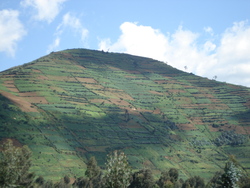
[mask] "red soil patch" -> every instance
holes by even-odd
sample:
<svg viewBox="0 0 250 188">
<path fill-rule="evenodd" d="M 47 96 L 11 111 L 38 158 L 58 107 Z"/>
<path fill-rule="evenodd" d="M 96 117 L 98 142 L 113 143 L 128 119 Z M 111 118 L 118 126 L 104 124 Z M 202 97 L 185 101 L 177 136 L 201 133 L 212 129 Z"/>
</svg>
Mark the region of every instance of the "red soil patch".
<svg viewBox="0 0 250 188">
<path fill-rule="evenodd" d="M 10 100 L 19 107 L 22 111 L 27 112 L 38 112 L 38 111 L 34 106 L 33 107 L 31 103 L 25 100 L 21 97 L 16 96 L 10 93 L 4 91 L 0 91 L 1 94 Z"/>
</svg>

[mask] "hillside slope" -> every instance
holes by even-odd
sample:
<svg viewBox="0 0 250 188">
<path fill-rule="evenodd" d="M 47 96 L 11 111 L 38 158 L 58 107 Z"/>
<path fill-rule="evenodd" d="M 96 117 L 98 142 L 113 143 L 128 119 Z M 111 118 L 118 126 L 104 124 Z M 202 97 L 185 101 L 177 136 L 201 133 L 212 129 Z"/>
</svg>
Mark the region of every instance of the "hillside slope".
<svg viewBox="0 0 250 188">
<path fill-rule="evenodd" d="M 13 68 L 0 73 L 0 114 L 1 118 L 0 131 L 0 139 L 11 138 L 17 143 L 28 145 L 33 152 L 33 170 L 36 174 L 55 178 L 67 174 L 79 176 L 83 176 L 86 160 L 92 156 L 96 157 L 100 165 L 104 165 L 106 154 L 116 149 L 123 150 L 127 155 L 133 168 L 149 167 L 156 171 L 173 167 L 179 169 L 183 178 L 195 175 L 201 175 L 205 178 L 210 177 L 222 167 L 230 154 L 234 154 L 246 169 L 250 169 L 250 145 L 248 141 L 250 132 L 250 88 L 243 87 L 210 80 L 177 70 L 161 62 L 150 59 L 125 54 L 111 53 L 81 49 L 74 49 L 52 53 L 22 66 Z"/>
</svg>

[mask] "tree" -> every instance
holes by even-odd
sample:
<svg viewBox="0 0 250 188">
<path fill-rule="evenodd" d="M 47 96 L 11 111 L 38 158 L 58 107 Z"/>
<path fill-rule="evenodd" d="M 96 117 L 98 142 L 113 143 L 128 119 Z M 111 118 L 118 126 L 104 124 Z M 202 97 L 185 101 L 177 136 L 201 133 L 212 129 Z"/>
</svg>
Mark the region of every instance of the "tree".
<svg viewBox="0 0 250 188">
<path fill-rule="evenodd" d="M 8 140 L 3 144 L 2 153 L 0 164 L 0 184 L 4 187 L 30 187 L 33 181 L 34 177 L 34 173 L 29 173 L 29 169 L 31 166 L 31 152 L 27 146 L 19 147 L 15 147 L 13 144 L 12 140 Z"/>
<path fill-rule="evenodd" d="M 205 186 L 205 184 L 204 179 L 199 176 L 195 176 L 193 177 L 192 177 L 186 180 L 184 184 L 183 183 L 182 188 L 204 188 Z"/>
<path fill-rule="evenodd" d="M 169 187 L 173 187 L 177 186 L 178 187 L 179 182 L 177 182 L 179 175 L 178 170 L 174 168 L 172 168 L 168 171 L 164 171 L 162 172 L 160 177 L 158 181 L 157 182 L 158 186 L 162 188 Z"/>
<path fill-rule="evenodd" d="M 108 188 L 124 188 L 128 187 L 130 183 L 131 173 L 131 169 L 127 160 L 127 158 L 125 154 L 116 150 L 116 151 L 113 152 L 113 154 L 108 155 L 106 165 L 107 173 L 105 176 L 105 187 Z"/>
<path fill-rule="evenodd" d="M 132 181 L 129 187 L 130 188 L 152 188 L 154 185 L 155 184 L 152 172 L 150 169 L 144 169 L 142 170 L 141 170 L 137 172 L 133 173 L 132 177 Z"/>
<path fill-rule="evenodd" d="M 92 179 L 98 176 L 101 172 L 100 168 L 97 164 L 97 162 L 95 158 L 96 157 L 91 157 L 88 162 L 87 165 L 87 170 L 85 171 L 85 175 L 90 179 Z"/>
<path fill-rule="evenodd" d="M 238 186 L 238 184 L 237 184 L 241 176 L 241 171 L 234 162 L 230 160 L 230 161 L 226 163 L 224 170 L 224 174 L 222 174 L 221 179 L 221 187 L 233 188 L 237 188 Z"/>
</svg>

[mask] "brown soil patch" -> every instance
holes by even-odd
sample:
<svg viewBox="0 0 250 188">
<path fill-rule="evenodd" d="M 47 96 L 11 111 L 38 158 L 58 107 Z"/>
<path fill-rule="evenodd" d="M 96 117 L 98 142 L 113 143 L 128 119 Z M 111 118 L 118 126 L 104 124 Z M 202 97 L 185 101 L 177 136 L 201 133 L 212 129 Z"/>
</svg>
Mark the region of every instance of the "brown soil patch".
<svg viewBox="0 0 250 188">
<path fill-rule="evenodd" d="M 171 89 L 167 91 L 170 93 L 176 93 L 174 94 L 179 93 L 186 93 L 186 91 L 179 89 Z"/>
<path fill-rule="evenodd" d="M 154 169 L 155 167 L 151 161 L 147 160 L 143 162 L 143 166 L 150 169 Z"/>
<path fill-rule="evenodd" d="M 109 66 L 109 68 L 113 70 L 122 71 L 120 68 Z"/>
<path fill-rule="evenodd" d="M 133 120 L 129 120 L 128 122 L 120 123 L 119 125 L 124 128 L 136 128 L 143 129 L 145 128 L 141 126 L 141 125 L 137 123 Z"/>
<path fill-rule="evenodd" d="M 164 95 L 164 93 L 162 93 L 155 91 L 149 91 L 150 93 L 160 95 Z"/>
<path fill-rule="evenodd" d="M 90 89 L 91 87 L 91 89 L 95 87 L 96 90 L 92 91 L 99 95 L 111 98 L 121 99 L 128 100 L 134 100 L 131 96 L 126 93 L 121 91 L 121 90 L 112 89 L 110 88 L 106 88 L 102 90 L 99 89 L 102 89 L 97 87 L 104 87 L 100 85 L 89 84 L 85 84 L 83 85 Z M 98 88 L 99 90 L 96 89 Z"/>
<path fill-rule="evenodd" d="M 152 114 L 161 114 L 162 113 L 160 109 L 158 108 L 152 112 L 154 113 Z"/>
<path fill-rule="evenodd" d="M 42 80 L 48 80 L 48 77 L 41 75 L 37 77 L 37 79 Z"/>
<path fill-rule="evenodd" d="M 32 71 L 37 73 L 41 73 L 41 71 L 36 69 L 33 69 Z"/>
<path fill-rule="evenodd" d="M 244 131 L 245 129 L 245 134 L 248 134 L 249 136 L 250 132 L 250 127 L 249 126 L 247 127 L 243 127 Z M 243 132 L 242 134 L 244 134 Z"/>
<path fill-rule="evenodd" d="M 79 65 L 74 65 L 77 67 L 81 69 L 87 69 L 83 66 Z"/>
<path fill-rule="evenodd" d="M 80 82 L 89 83 L 93 83 L 91 84 L 95 83 L 98 83 L 95 79 L 91 78 L 84 78 L 76 77 L 76 79 Z"/>
<path fill-rule="evenodd" d="M 250 133 L 250 127 L 249 127 L 235 126 L 234 129 L 236 133 L 241 134 L 249 134 Z M 249 129 L 245 129 L 248 128 L 249 128 Z"/>
<path fill-rule="evenodd" d="M 67 81 L 76 82 L 76 79 L 74 77 L 62 76 L 56 76 L 48 75 L 48 79 L 50 80 L 63 81 Z"/>
<path fill-rule="evenodd" d="M 26 101 L 21 97 L 16 96 L 10 93 L 4 91 L 0 91 L 1 94 L 10 100 L 19 107 L 22 111 L 27 112 L 38 112 L 38 111 L 35 106 L 33 106 L 30 102 Z"/>
<path fill-rule="evenodd" d="M 141 74 L 141 72 L 137 71 L 131 71 L 127 70 L 126 72 L 134 74 Z"/>
<path fill-rule="evenodd" d="M 4 81 L 4 84 L 3 85 L 11 91 L 14 92 L 19 92 L 19 91 L 16 87 L 14 83 L 14 80 L 8 80 Z"/>
<path fill-rule="evenodd" d="M 125 75 L 126 78 L 137 78 L 139 77 L 135 76 Z"/>
<path fill-rule="evenodd" d="M 248 107 L 249 109 L 250 107 L 250 98 L 244 105 Z"/>
<path fill-rule="evenodd" d="M 5 138 L 1 140 L 0 143 L 0 145 L 1 147 L 7 140 L 12 140 L 14 146 L 18 147 L 22 147 L 23 146 L 18 140 L 11 138 Z M 0 151 L 3 149 L 0 147 Z"/>
<path fill-rule="evenodd" d="M 35 92 L 26 92 L 24 93 L 19 93 L 18 92 L 19 96 L 24 97 L 36 97 L 37 95 L 37 93 Z"/>
<path fill-rule="evenodd" d="M 118 99 L 110 99 L 111 102 L 116 105 L 121 106 L 128 106 L 131 104 L 126 101 Z"/>
<path fill-rule="evenodd" d="M 177 127 L 182 130 L 194 130 L 197 128 L 192 124 L 177 124 Z"/>
<path fill-rule="evenodd" d="M 191 117 L 189 120 L 194 124 L 199 125 L 204 124 L 202 118 L 203 117 Z"/>
<path fill-rule="evenodd" d="M 134 100 L 131 96 L 124 92 L 112 92 L 112 94 L 118 98 L 120 98 L 128 100 Z"/>
<path fill-rule="evenodd" d="M 18 93 L 20 91 L 15 87 L 8 87 L 9 90 L 13 92 Z"/>
<path fill-rule="evenodd" d="M 86 83 L 82 84 L 82 85 L 90 89 L 100 90 L 101 88 L 103 91 L 104 87 L 102 85 L 94 84 L 87 84 Z M 106 88 L 105 90 L 107 90 Z"/>
<path fill-rule="evenodd" d="M 63 92 L 67 93 L 65 90 L 59 87 L 50 87 L 50 88 L 53 92 L 54 90 L 58 92 Z"/>
<path fill-rule="evenodd" d="M 110 101 L 101 99 L 93 99 L 92 98 L 91 103 L 101 103 L 108 104 L 112 104 Z"/>
<path fill-rule="evenodd" d="M 102 152 L 106 152 L 106 148 L 109 146 L 93 146 L 91 147 L 86 147 L 87 151 L 91 152 L 96 151 Z"/>
<path fill-rule="evenodd" d="M 4 84 L 9 85 L 7 84 L 12 84 L 10 85 L 14 84 L 14 80 L 6 80 L 5 79 Z"/>
<path fill-rule="evenodd" d="M 45 97 L 25 97 L 25 100 L 31 103 L 37 103 L 44 104 L 48 104 L 48 102 Z"/>
<path fill-rule="evenodd" d="M 85 153 L 87 151 L 82 148 L 78 148 L 77 146 L 76 151 L 77 151 L 81 153 Z"/>
</svg>

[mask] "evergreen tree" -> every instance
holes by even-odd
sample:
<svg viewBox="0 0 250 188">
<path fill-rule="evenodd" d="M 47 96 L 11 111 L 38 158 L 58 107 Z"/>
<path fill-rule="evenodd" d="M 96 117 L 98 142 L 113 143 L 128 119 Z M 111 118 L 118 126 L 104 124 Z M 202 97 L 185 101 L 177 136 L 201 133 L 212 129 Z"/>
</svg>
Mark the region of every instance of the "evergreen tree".
<svg viewBox="0 0 250 188">
<path fill-rule="evenodd" d="M 131 169 L 127 160 L 127 159 L 126 155 L 123 152 L 115 151 L 114 150 L 113 154 L 108 155 L 107 161 L 106 165 L 107 173 L 105 177 L 105 187 L 108 188 L 124 188 L 128 187 L 130 183 L 131 173 Z"/>
<path fill-rule="evenodd" d="M 34 174 L 33 173 L 29 173 L 29 169 L 31 166 L 31 152 L 27 146 L 19 147 L 15 147 L 13 144 L 12 140 L 7 140 L 3 145 L 1 158 L 0 163 L 0 183 L 1 187 L 31 187 L 34 178 Z"/>
<path fill-rule="evenodd" d="M 90 180 L 93 179 L 98 176 L 101 172 L 100 168 L 97 164 L 97 162 L 95 158 L 96 157 L 91 157 L 88 162 L 87 165 L 87 171 L 86 169 L 85 174 Z"/>
</svg>

